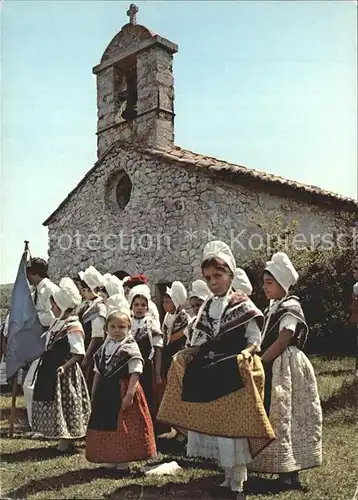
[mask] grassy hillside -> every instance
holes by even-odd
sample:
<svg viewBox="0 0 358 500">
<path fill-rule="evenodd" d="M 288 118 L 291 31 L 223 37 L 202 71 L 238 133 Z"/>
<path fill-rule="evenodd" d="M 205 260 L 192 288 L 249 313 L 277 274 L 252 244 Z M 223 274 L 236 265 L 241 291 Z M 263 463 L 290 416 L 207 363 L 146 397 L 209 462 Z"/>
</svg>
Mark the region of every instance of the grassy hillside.
<svg viewBox="0 0 358 500">
<path fill-rule="evenodd" d="M 231 498 L 229 493 L 218 486 L 224 480 L 222 472 L 213 462 L 190 458 L 169 451 L 169 441 L 162 449 L 163 454 L 158 457 L 157 462 L 176 460 L 182 468 L 179 474 L 172 476 L 144 476 L 140 471 L 141 464 L 131 464 L 131 474 L 105 469 L 101 465 L 87 462 L 85 458 L 84 441 L 78 441 L 73 454 L 63 455 L 56 452 L 54 440 L 39 441 L 26 439 L 23 433 L 26 429 L 26 415 L 23 398 L 19 396 L 14 439 L 7 438 L 10 410 L 11 396 L 8 392 L 0 400 L 0 434 L 2 438 L 2 498 L 14 499 L 25 498 L 31 500 L 65 499 L 146 500 L 196 500 L 200 499 L 207 500 Z M 356 476 L 358 462 L 356 440 L 358 379 L 354 379 L 354 357 L 329 359 L 316 357 L 312 359 L 316 371 L 324 415 L 323 444 L 324 459 L 322 467 L 302 472 L 301 479 L 308 492 L 295 491 L 278 493 L 273 497 L 270 491 L 274 478 L 250 474 L 248 485 L 253 494 L 252 500 L 348 500 L 356 498 L 357 489 Z"/>
</svg>

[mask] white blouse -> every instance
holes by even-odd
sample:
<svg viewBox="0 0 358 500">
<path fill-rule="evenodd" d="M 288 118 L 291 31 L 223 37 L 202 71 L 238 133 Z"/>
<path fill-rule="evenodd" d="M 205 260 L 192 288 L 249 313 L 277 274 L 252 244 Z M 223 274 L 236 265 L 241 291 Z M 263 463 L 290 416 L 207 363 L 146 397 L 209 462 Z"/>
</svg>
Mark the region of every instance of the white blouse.
<svg viewBox="0 0 358 500">
<path fill-rule="evenodd" d="M 176 314 L 166 313 L 163 324 L 167 326 L 168 330 L 171 330 L 173 326 L 176 316 Z"/>
<path fill-rule="evenodd" d="M 231 290 L 224 296 L 220 297 L 213 296 L 209 309 L 209 315 L 213 321 L 214 331 L 215 337 L 218 333 L 220 328 L 220 321 L 223 314 L 225 310 L 229 303 L 229 299 L 231 294 Z M 261 331 L 255 319 L 252 319 L 246 324 L 245 335 L 248 344 L 253 344 L 258 347 L 261 343 Z"/>
<path fill-rule="evenodd" d="M 85 355 L 85 351 L 84 338 L 83 334 L 80 332 L 72 332 L 67 334 L 68 341 L 70 346 L 70 353 L 77 355 Z M 55 320 L 50 328 L 46 334 L 46 348 L 48 344 L 53 332 L 54 333 L 60 331 L 66 322 L 66 320 Z"/>
<path fill-rule="evenodd" d="M 280 321 L 279 326 L 279 331 L 282 331 L 283 329 L 290 330 L 294 336 L 298 322 L 298 319 L 294 316 L 288 312 Z M 267 316 L 265 319 L 265 326 L 263 334 L 263 338 L 265 336 L 272 314 L 276 311 L 278 307 L 282 300 L 276 300 L 271 303 L 269 311 Z"/>
<path fill-rule="evenodd" d="M 104 346 L 105 352 L 106 365 L 108 364 L 114 351 L 118 348 L 118 344 L 124 343 L 125 339 L 121 341 L 117 341 L 108 337 Z M 135 373 L 142 374 L 143 370 L 143 364 L 142 360 L 138 359 L 130 359 L 128 363 L 128 368 L 129 374 Z M 94 369 L 95 373 L 99 373 L 98 369 L 95 366 Z"/>
<path fill-rule="evenodd" d="M 85 350 L 84 339 L 83 335 L 79 332 L 72 332 L 68 334 L 67 335 L 70 346 L 70 351 L 72 354 L 81 355 L 85 355 Z"/>
<path fill-rule="evenodd" d="M 292 331 L 292 334 L 294 334 L 298 323 L 298 319 L 292 315 L 293 314 L 287 313 L 281 320 L 279 326 L 279 331 L 286 329 Z"/>
<path fill-rule="evenodd" d="M 104 303 L 100 297 L 98 297 L 98 298 L 94 300 L 91 307 L 95 305 L 97 306 L 100 312 L 100 315 L 92 320 L 91 323 L 91 338 L 104 338 L 105 336 L 104 330 L 105 324 L 106 311 L 106 307 Z"/>
<path fill-rule="evenodd" d="M 36 287 L 37 291 L 37 298 L 35 308 L 37 312 L 40 323 L 45 327 L 49 327 L 55 319 L 51 309 L 51 303 L 50 298 L 59 288 L 47 278 L 43 278 Z M 34 291 L 33 298 L 35 295 Z"/>
<path fill-rule="evenodd" d="M 105 320 L 102 316 L 98 316 L 91 321 L 91 328 L 92 326 L 91 334 L 91 338 L 104 338 L 104 332 Z"/>
<path fill-rule="evenodd" d="M 136 317 L 132 318 L 132 324 L 131 331 L 134 338 L 137 331 L 138 330 L 144 328 L 146 328 L 145 322 L 147 318 L 146 317 L 140 318 L 134 318 Z M 163 346 L 163 335 L 157 335 L 155 331 L 153 336 L 153 329 L 152 332 L 151 344 L 153 347 L 162 348 Z M 150 318 L 149 321 L 150 323 Z"/>
</svg>

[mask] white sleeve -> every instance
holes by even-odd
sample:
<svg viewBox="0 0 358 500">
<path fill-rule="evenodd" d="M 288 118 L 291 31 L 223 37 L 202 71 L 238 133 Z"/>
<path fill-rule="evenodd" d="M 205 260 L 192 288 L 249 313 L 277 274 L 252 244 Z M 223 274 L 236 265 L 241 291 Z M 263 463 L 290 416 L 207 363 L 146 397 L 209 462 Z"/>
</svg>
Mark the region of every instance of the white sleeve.
<svg viewBox="0 0 358 500">
<path fill-rule="evenodd" d="M 261 331 L 255 319 L 251 319 L 247 324 L 246 327 L 245 336 L 247 340 L 247 344 L 257 345 L 255 346 L 259 347 L 261 343 Z"/>
<path fill-rule="evenodd" d="M 85 352 L 84 339 L 82 334 L 78 332 L 73 332 L 67 334 L 70 346 L 70 353 L 80 355 L 85 355 Z"/>
<path fill-rule="evenodd" d="M 50 298 L 57 289 L 57 287 L 55 284 L 48 280 L 38 293 L 38 298 L 36 307 L 40 323 L 45 327 L 49 327 L 52 323 L 55 318 L 52 312 L 51 307 L 51 303 Z"/>
<path fill-rule="evenodd" d="M 91 321 L 92 330 L 92 334 L 91 337 L 94 338 L 104 338 L 104 331 L 105 319 L 100 316 L 95 318 Z"/>
<path fill-rule="evenodd" d="M 152 339 L 152 343 L 153 347 L 162 348 L 163 348 L 164 345 L 163 340 L 163 335 L 154 335 Z"/>
<path fill-rule="evenodd" d="M 283 330 L 284 329 L 291 330 L 294 335 L 296 328 L 296 327 L 298 323 L 298 319 L 296 318 L 291 314 L 286 314 L 281 320 L 279 326 L 279 331 Z"/>
<path fill-rule="evenodd" d="M 128 368 L 129 374 L 135 373 L 142 374 L 143 370 L 143 362 L 139 359 L 130 359 L 128 363 Z"/>
<path fill-rule="evenodd" d="M 103 318 L 106 318 L 106 309 L 107 309 L 105 304 L 103 303 L 105 302 L 100 302 L 97 304 L 99 312 L 99 316 Z"/>
</svg>

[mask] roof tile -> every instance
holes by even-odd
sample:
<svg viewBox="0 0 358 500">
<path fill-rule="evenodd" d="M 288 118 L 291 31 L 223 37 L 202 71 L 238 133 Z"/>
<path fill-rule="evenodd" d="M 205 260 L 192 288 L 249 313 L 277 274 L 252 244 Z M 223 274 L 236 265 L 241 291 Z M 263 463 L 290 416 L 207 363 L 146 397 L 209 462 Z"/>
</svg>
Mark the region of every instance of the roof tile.
<svg viewBox="0 0 358 500">
<path fill-rule="evenodd" d="M 105 154 L 91 169 L 81 180 L 43 224 L 48 225 L 53 217 L 69 200 L 76 191 L 94 171 L 108 153 L 118 144 L 123 150 L 136 151 L 167 163 L 175 163 L 181 167 L 187 167 L 193 170 L 197 170 L 201 174 L 213 174 L 217 175 L 224 180 L 239 184 L 250 179 L 256 182 L 266 183 L 267 185 L 285 187 L 302 194 L 313 195 L 315 201 L 319 199 L 324 202 L 333 203 L 338 204 L 340 209 L 348 209 L 351 211 L 358 211 L 358 201 L 320 188 L 312 185 L 308 185 L 265 172 L 248 168 L 244 166 L 231 164 L 223 160 L 200 154 L 175 146 L 169 149 L 157 148 L 152 148 L 140 143 L 127 144 L 119 141 L 109 147 Z"/>
</svg>

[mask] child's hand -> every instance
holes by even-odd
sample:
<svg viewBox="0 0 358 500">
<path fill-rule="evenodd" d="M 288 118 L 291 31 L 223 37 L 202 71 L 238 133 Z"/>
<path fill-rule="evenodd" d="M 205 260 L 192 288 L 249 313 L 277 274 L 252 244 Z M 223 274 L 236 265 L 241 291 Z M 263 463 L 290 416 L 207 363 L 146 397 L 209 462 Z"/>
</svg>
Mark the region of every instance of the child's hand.
<svg viewBox="0 0 358 500">
<path fill-rule="evenodd" d="M 162 385 L 163 383 L 163 381 L 161 375 L 156 375 L 156 384 L 158 385 Z"/>
<path fill-rule="evenodd" d="M 124 411 L 128 409 L 133 403 L 134 396 L 132 394 L 128 394 L 128 392 L 123 399 L 122 404 L 122 410 Z"/>
<path fill-rule="evenodd" d="M 63 366 L 61 366 L 57 369 L 57 373 L 61 378 L 64 375 L 65 371 Z"/>
<path fill-rule="evenodd" d="M 245 350 L 242 350 L 240 354 L 242 355 L 244 359 L 248 359 L 251 358 L 252 355 L 248 349 L 243 349 Z"/>
</svg>

